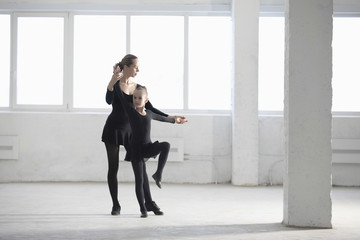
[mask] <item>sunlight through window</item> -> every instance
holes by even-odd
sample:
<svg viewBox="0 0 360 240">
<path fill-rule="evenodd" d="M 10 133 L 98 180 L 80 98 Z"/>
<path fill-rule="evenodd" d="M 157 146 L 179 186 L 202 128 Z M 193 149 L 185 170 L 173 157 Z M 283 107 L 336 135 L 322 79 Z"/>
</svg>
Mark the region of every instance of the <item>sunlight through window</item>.
<svg viewBox="0 0 360 240">
<path fill-rule="evenodd" d="M 230 17 L 209 17 L 195 16 L 189 18 L 189 109 L 229 110 L 231 107 L 231 32 L 231 21 Z"/>
<path fill-rule="evenodd" d="M 106 88 L 111 78 L 114 64 L 120 61 L 126 53 L 126 18 L 123 16 L 118 16 L 76 15 L 74 21 L 74 108 L 109 108 L 105 100 Z"/>
<path fill-rule="evenodd" d="M 149 99 L 157 108 L 172 109 L 179 109 L 183 108 L 183 85 L 184 53 L 184 17 L 178 16 L 133 16 L 131 19 L 131 52 L 139 58 L 139 73 L 136 80 L 139 83 L 146 86 L 149 91 Z"/>
<path fill-rule="evenodd" d="M 259 91 L 259 98 L 258 107 L 260 111 L 283 111 L 284 105 L 284 71 L 285 31 L 284 17 L 260 17 L 259 22 L 259 81 L 258 85 Z"/>
<path fill-rule="evenodd" d="M 63 76 L 64 42 L 64 19 L 61 17 L 18 17 L 17 69 L 17 104 L 50 105 L 63 105 Z"/>
<path fill-rule="evenodd" d="M 9 100 L 10 78 L 10 15 L 0 15 L 0 36 L 1 34 L 0 43 L 0 98 L 0 107 L 8 107 L 9 105 Z"/>
<path fill-rule="evenodd" d="M 335 17 L 333 23 L 333 78 L 332 82 L 333 92 L 333 100 L 332 111 L 360 111 L 360 98 L 359 94 L 360 84 L 360 71 L 359 67 L 360 45 L 360 32 L 357 30 L 360 29 L 360 18 L 352 18 L 354 17 L 343 18 Z"/>
</svg>

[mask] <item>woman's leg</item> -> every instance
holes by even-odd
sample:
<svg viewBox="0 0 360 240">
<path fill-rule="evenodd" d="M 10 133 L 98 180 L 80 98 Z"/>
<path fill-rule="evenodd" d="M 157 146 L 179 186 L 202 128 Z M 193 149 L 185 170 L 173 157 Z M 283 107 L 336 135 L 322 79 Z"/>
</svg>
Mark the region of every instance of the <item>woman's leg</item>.
<svg viewBox="0 0 360 240">
<path fill-rule="evenodd" d="M 134 159 L 132 162 L 131 160 L 133 170 L 135 177 L 135 189 L 136 195 L 140 208 L 141 213 L 141 217 L 147 217 L 147 211 L 145 206 L 144 187 L 144 170 L 146 174 L 145 163 L 143 160 L 135 161 Z"/>
<path fill-rule="evenodd" d="M 120 210 L 121 208 L 118 199 L 118 184 L 117 175 L 119 167 L 119 146 L 115 144 L 113 144 L 105 143 L 107 153 L 108 161 L 108 170 L 107 179 L 111 197 L 112 199 L 113 204 L 112 215 L 116 215 L 120 214 Z"/>
</svg>

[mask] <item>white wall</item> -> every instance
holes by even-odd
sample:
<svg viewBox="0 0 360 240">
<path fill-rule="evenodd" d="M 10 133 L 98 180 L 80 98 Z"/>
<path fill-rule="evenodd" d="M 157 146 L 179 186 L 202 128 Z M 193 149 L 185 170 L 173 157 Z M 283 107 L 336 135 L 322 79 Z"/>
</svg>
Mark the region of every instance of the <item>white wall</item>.
<svg viewBox="0 0 360 240">
<path fill-rule="evenodd" d="M 259 161 L 259 182 L 262 184 L 281 184 L 283 183 L 284 139 L 283 118 L 279 117 L 261 116 L 259 120 L 259 135 L 260 140 Z M 333 116 L 332 135 L 332 139 L 360 139 L 360 117 L 342 116 Z M 338 186 L 360 186 L 360 164 L 338 163 L 333 163 L 332 168 L 332 184 Z"/>
<path fill-rule="evenodd" d="M 101 140 L 102 129 L 108 113 L 44 113 L 0 112 L 0 135 L 14 135 L 19 137 L 19 160 L 0 160 L 0 182 L 21 181 L 106 181 L 107 161 L 105 148 Z M 184 148 L 185 158 L 184 162 L 168 162 L 164 171 L 164 182 L 189 183 L 202 183 L 229 182 L 231 178 L 231 116 L 190 115 L 188 124 L 182 125 L 176 125 L 153 122 L 153 140 L 157 137 L 183 137 L 185 144 Z M 278 116 L 259 116 L 259 184 L 282 184 L 284 152 L 284 141 L 283 118 Z M 360 186 L 360 164 L 333 164 L 333 185 Z M 360 138 L 360 118 L 354 117 L 335 117 L 333 121 L 333 138 Z M 129 163 L 121 161 L 119 176 L 119 181 L 133 181 L 133 174 Z M 156 162 L 148 162 L 148 173 L 152 173 L 156 166 Z"/>
<path fill-rule="evenodd" d="M 107 161 L 105 148 L 101 140 L 102 129 L 108 114 L 70 113 L 28 113 L 12 112 L 10 113 L 0 113 L 0 135 L 11 135 L 19 137 L 19 160 L 0 160 L 0 182 L 17 181 L 106 181 Z M 158 137 L 177 137 L 184 138 L 185 160 L 181 162 L 169 162 L 164 172 L 164 182 L 197 183 L 226 182 L 230 181 L 231 171 L 231 124 L 229 116 L 213 116 L 188 116 L 189 124 L 179 125 L 153 122 L 153 141 Z M 129 163 L 121 161 L 119 176 L 119 181 L 133 181 L 133 174 Z M 156 166 L 156 162 L 148 162 L 148 173 L 153 172 Z"/>
</svg>

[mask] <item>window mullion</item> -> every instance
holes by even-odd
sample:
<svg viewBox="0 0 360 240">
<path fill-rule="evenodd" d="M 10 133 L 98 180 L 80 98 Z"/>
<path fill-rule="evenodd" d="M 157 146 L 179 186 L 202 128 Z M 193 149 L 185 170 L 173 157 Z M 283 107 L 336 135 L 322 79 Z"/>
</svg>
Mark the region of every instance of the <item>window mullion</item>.
<svg viewBox="0 0 360 240">
<path fill-rule="evenodd" d="M 9 107 L 13 110 L 16 104 L 17 92 L 16 86 L 17 84 L 17 63 L 16 65 L 17 59 L 17 17 L 13 12 L 11 15 L 11 47 L 10 45 L 11 51 L 11 60 L 10 65 L 11 63 L 10 70 L 11 68 L 10 81 L 10 98 Z"/>
<path fill-rule="evenodd" d="M 69 111 L 73 111 L 73 76 L 74 54 L 73 50 L 74 38 L 74 15 L 70 13 L 66 17 L 64 23 L 64 68 L 63 91 L 63 101 L 65 108 Z"/>
<path fill-rule="evenodd" d="M 126 51 L 127 53 L 131 53 L 131 17 L 130 15 L 126 15 Z"/>
<path fill-rule="evenodd" d="M 189 60 L 189 17 L 190 16 L 186 15 L 184 17 L 184 70 L 183 85 L 184 83 L 183 90 L 183 100 L 184 104 L 183 109 L 188 111 L 189 107 Z"/>
</svg>

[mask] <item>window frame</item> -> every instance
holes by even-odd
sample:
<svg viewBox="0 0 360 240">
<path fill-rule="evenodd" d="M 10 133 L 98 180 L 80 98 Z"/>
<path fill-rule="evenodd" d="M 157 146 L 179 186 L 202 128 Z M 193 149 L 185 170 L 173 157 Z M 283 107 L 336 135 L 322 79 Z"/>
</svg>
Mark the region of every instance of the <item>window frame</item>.
<svg viewBox="0 0 360 240">
<path fill-rule="evenodd" d="M 146 7 L 140 7 L 140 9 L 131 11 L 126 8 L 119 10 L 116 9 L 111 11 L 101 10 L 94 11 L 92 10 L 87 11 L 77 9 L 73 10 L 63 11 L 53 9 L 53 11 L 33 10 L 24 10 L 4 11 L 0 12 L 5 14 L 10 14 L 11 22 L 11 40 L 10 53 L 11 57 L 10 62 L 10 94 L 9 107 L 0 107 L 0 110 L 18 111 L 49 112 L 53 111 L 60 112 L 107 112 L 111 109 L 101 108 L 76 108 L 73 104 L 73 98 L 74 90 L 73 86 L 74 80 L 74 70 L 73 66 L 74 62 L 74 17 L 77 15 L 116 15 L 125 16 L 127 21 L 126 26 L 127 37 L 126 46 L 126 51 L 130 52 L 131 45 L 130 36 L 130 20 L 131 16 L 182 16 L 184 19 L 184 56 L 183 79 L 184 88 L 183 91 L 183 109 L 161 109 L 170 114 L 174 113 L 193 114 L 223 114 L 230 115 L 232 110 L 205 110 L 189 109 L 188 98 L 188 88 L 189 84 L 188 71 L 188 46 L 189 16 L 226 16 L 231 17 L 230 8 L 225 6 L 208 7 L 206 6 L 183 6 L 179 8 L 171 6 L 156 7 L 161 10 L 150 10 Z M 50 105 L 16 104 L 17 94 L 17 79 L 16 75 L 17 63 L 17 26 L 19 17 L 64 17 L 64 55 L 63 84 L 63 105 Z M 104 86 L 104 93 L 105 95 L 106 86 Z"/>
<path fill-rule="evenodd" d="M 161 109 L 171 114 L 171 113 L 223 115 L 230 115 L 232 110 L 192 110 L 188 108 L 188 76 L 187 72 L 188 60 L 188 44 L 187 40 L 188 34 L 188 16 L 231 16 L 231 5 L 196 5 L 192 6 L 188 5 L 123 5 L 107 4 L 109 5 L 98 4 L 94 6 L 83 4 L 71 5 L 73 4 L 38 4 L 28 3 L 20 6 L 16 4 L 0 4 L 2 7 L 0 14 L 6 14 L 10 15 L 10 71 L 9 107 L 0 107 L 0 111 L 28 111 L 39 112 L 44 111 L 49 112 L 53 111 L 74 112 L 108 112 L 110 109 L 76 108 L 73 107 L 73 59 L 74 15 L 126 15 L 127 19 L 134 15 L 167 15 L 184 16 L 185 21 L 184 26 L 185 35 L 184 58 L 184 108 L 179 110 L 169 109 Z M 14 16 L 23 16 L 25 15 L 37 17 L 40 15 L 50 17 L 58 15 L 64 16 L 64 60 L 63 103 L 61 106 L 55 105 L 22 105 L 16 104 L 16 70 L 17 20 Z M 334 5 L 334 17 L 360 17 L 360 6 Z M 260 16 L 284 16 L 284 6 L 280 5 L 262 4 L 260 7 Z M 276 116 L 283 116 L 283 111 L 259 111 L 259 115 Z M 360 112 L 332 112 L 333 116 L 360 116 Z M 127 52 L 129 52 L 131 42 L 127 39 Z M 131 22 L 127 21 L 128 30 Z M 130 38 L 129 31 L 126 36 Z"/>
<path fill-rule="evenodd" d="M 354 8 L 343 6 L 334 5 L 334 11 L 333 18 L 341 17 L 345 18 L 350 17 L 356 17 L 360 18 L 360 5 L 356 8 Z M 273 8 L 268 6 L 264 6 L 260 8 L 260 17 L 285 17 L 283 8 L 278 6 Z M 333 111 L 331 112 L 333 117 L 360 117 L 360 111 Z M 259 110 L 259 116 L 268 116 L 283 117 L 284 115 L 284 111 L 279 111 Z"/>
</svg>

